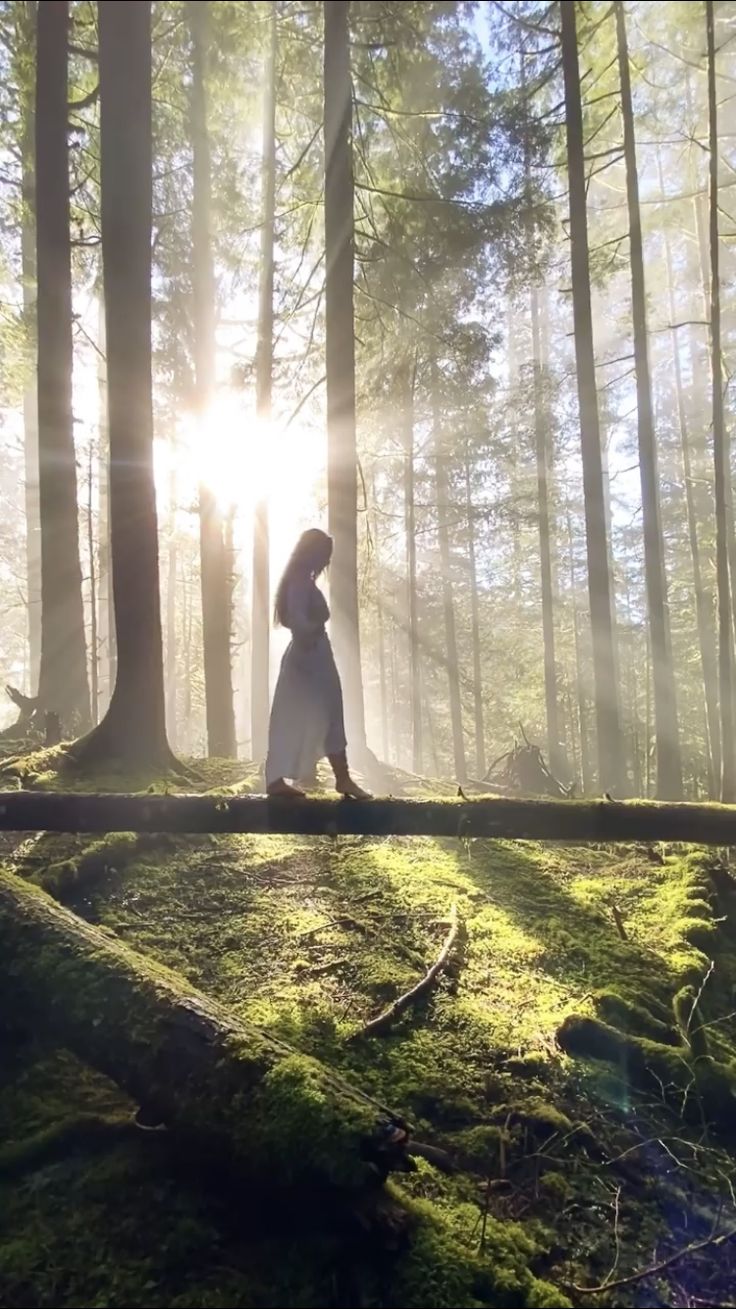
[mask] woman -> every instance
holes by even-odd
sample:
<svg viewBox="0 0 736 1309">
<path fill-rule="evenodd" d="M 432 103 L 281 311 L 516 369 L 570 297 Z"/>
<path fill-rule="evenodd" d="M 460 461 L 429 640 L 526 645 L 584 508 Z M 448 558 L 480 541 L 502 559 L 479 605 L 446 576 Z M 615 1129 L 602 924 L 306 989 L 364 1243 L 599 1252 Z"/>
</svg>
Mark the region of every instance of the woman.
<svg viewBox="0 0 736 1309">
<path fill-rule="evenodd" d="M 272 704 L 266 774 L 267 793 L 271 796 L 300 796 L 305 793 L 292 782 L 313 775 L 317 760 L 326 755 L 334 771 L 336 789 L 345 796 L 356 799 L 368 798 L 368 793 L 362 790 L 351 777 L 347 761 L 341 685 L 330 642 L 325 629 L 329 614 L 328 606 L 315 581 L 329 564 L 333 547 L 331 537 L 317 529 L 311 529 L 301 534 L 276 591 L 275 622 L 291 630 L 292 639 L 283 658 Z"/>
</svg>

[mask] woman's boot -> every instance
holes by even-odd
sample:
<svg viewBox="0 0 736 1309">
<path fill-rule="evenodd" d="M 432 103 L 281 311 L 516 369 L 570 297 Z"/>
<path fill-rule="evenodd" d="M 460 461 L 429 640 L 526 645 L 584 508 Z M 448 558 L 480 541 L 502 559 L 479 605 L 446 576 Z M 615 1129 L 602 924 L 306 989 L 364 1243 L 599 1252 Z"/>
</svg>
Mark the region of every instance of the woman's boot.
<svg viewBox="0 0 736 1309">
<path fill-rule="evenodd" d="M 295 798 L 304 798 L 305 792 L 298 787 L 291 785 L 284 778 L 280 778 L 267 785 L 267 796 L 272 797 Z"/>
<path fill-rule="evenodd" d="M 371 798 L 371 794 L 360 787 L 351 776 L 348 765 L 346 752 L 344 751 L 339 754 L 329 756 L 329 762 L 333 769 L 335 777 L 335 789 L 345 797 L 359 800 Z"/>
</svg>

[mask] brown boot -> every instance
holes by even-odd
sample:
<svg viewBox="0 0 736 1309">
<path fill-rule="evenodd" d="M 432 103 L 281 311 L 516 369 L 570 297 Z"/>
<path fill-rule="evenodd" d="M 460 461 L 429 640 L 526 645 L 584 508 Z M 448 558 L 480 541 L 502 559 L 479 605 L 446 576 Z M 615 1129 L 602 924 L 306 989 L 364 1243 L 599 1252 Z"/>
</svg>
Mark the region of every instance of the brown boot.
<svg viewBox="0 0 736 1309">
<path fill-rule="evenodd" d="M 285 779 L 281 778 L 271 783 L 267 786 L 267 795 L 270 797 L 293 798 L 304 798 L 305 793 L 299 788 L 289 784 Z"/>
<path fill-rule="evenodd" d="M 372 798 L 370 793 L 360 787 L 351 776 L 348 765 L 346 751 L 328 758 L 335 775 L 335 789 L 345 797 L 357 800 L 363 800 Z"/>
</svg>

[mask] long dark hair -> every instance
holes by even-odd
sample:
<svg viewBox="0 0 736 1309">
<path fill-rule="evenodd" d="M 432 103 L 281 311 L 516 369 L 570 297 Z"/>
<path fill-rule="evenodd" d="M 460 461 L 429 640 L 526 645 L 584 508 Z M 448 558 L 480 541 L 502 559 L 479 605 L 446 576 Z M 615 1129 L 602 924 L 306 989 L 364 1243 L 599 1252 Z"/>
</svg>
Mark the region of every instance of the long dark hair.
<svg viewBox="0 0 736 1309">
<path fill-rule="evenodd" d="M 333 545 L 332 538 L 320 529 L 312 528 L 303 532 L 294 548 L 277 587 L 274 610 L 274 621 L 276 625 L 287 626 L 286 600 L 288 585 L 296 573 L 305 572 L 314 579 L 324 571 L 330 561 Z"/>
</svg>

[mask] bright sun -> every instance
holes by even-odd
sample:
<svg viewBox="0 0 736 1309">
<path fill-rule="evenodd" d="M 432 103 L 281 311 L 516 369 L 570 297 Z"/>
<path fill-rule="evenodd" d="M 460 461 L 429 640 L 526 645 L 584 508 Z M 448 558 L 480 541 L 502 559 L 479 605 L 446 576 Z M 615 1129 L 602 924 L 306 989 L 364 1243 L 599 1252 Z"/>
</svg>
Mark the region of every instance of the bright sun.
<svg viewBox="0 0 736 1309">
<path fill-rule="evenodd" d="M 257 419 L 238 394 L 226 389 L 217 394 L 202 422 L 189 412 L 178 422 L 175 441 L 156 440 L 155 475 L 159 503 L 164 513 L 173 493 L 179 507 L 195 505 L 199 485 L 205 484 L 214 494 L 223 513 L 234 511 L 236 538 L 244 545 L 250 538 L 254 508 L 261 499 L 268 502 L 272 560 L 279 568 L 302 528 L 321 520 L 317 490 L 325 461 L 324 433 L 317 427 L 267 423 Z"/>
<path fill-rule="evenodd" d="M 219 393 L 201 421 L 191 413 L 179 422 L 173 454 L 181 481 L 192 483 L 194 490 L 200 484 L 206 485 L 214 494 L 223 513 L 233 508 L 245 517 L 251 516 L 255 505 L 261 497 L 270 498 L 273 437 L 268 426 L 245 412 L 236 395 L 224 391 Z"/>
<path fill-rule="evenodd" d="M 191 411 L 182 412 L 171 431 L 160 429 L 154 443 L 154 471 L 161 532 L 166 532 L 173 518 L 177 532 L 197 536 L 196 509 L 198 488 L 203 482 L 212 490 L 223 513 L 234 512 L 234 537 L 243 554 L 247 573 L 254 508 L 261 498 L 268 503 L 271 560 L 274 574 L 280 571 L 299 533 L 308 526 L 325 526 L 324 483 L 326 452 L 324 420 L 317 407 L 302 410 L 296 422 L 277 417 L 267 423 L 255 418 L 253 393 L 221 385 L 203 421 L 198 423 Z M 80 439 L 88 447 L 99 438 L 101 394 L 97 356 L 91 349 L 75 363 L 74 384 L 75 415 Z M 77 304 L 79 316 L 87 322 L 87 340 L 94 340 L 100 307 L 93 299 Z"/>
</svg>

